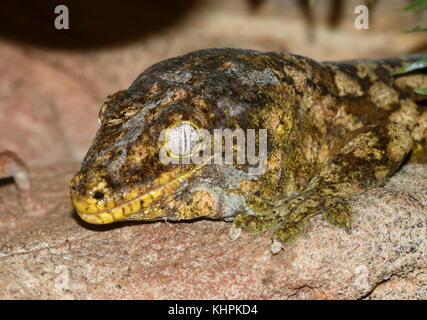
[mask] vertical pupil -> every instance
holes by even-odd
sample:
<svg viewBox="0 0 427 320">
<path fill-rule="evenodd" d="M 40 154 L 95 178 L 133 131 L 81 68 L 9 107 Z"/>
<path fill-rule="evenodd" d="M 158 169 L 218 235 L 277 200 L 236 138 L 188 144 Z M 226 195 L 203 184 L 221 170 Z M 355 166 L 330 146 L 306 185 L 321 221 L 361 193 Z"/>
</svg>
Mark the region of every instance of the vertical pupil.
<svg viewBox="0 0 427 320">
<path fill-rule="evenodd" d="M 190 151 L 187 150 L 188 146 L 187 139 L 188 139 L 187 130 L 184 129 L 184 138 L 183 136 L 184 140 L 183 138 L 184 149 L 184 153 L 186 154 Z"/>
</svg>

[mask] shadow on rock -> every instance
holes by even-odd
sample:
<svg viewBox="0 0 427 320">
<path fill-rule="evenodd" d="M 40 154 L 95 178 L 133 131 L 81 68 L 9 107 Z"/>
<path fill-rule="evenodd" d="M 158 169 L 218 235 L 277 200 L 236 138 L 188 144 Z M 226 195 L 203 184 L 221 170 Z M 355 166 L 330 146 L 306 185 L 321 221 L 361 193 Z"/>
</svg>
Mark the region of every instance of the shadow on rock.
<svg viewBox="0 0 427 320">
<path fill-rule="evenodd" d="M 37 0 L 33 1 L 16 0 L 12 1 L 5 1 L 1 4 L 0 17 L 0 37 L 19 42 L 38 46 L 63 49 L 93 49 L 121 45 L 143 38 L 152 33 L 173 26 L 191 12 L 198 0 L 165 0 L 147 1 L 129 0 L 111 1 L 93 0 L 89 1 L 79 0 Z M 54 12 L 57 5 L 64 5 L 68 7 L 69 21 L 69 29 L 56 30 L 55 25 L 55 20 L 63 11 Z"/>
</svg>

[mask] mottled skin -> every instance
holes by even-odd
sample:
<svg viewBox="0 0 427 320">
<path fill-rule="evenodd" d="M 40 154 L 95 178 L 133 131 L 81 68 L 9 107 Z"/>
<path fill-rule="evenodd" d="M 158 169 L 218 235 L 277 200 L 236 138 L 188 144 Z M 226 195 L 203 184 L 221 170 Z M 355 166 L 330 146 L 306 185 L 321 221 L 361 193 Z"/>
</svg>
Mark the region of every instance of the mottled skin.
<svg viewBox="0 0 427 320">
<path fill-rule="evenodd" d="M 142 73 L 127 90 L 117 92 L 109 97 L 100 111 L 101 126 L 94 141 L 71 184 L 71 196 L 76 210 L 85 221 L 99 224 L 122 220 L 181 220 L 202 217 L 217 219 L 234 220 L 230 235 L 235 239 L 242 230 L 254 234 L 270 230 L 273 240 L 273 252 L 278 252 L 282 244 L 294 240 L 312 215 L 321 214 L 332 224 L 351 230 L 352 210 L 347 199 L 368 189 L 384 185 L 404 160 L 427 162 L 427 109 L 425 97 L 414 92 L 414 88 L 427 87 L 427 74 L 422 71 L 396 77 L 390 75 L 391 71 L 419 57 L 406 57 L 394 59 L 320 63 L 304 57 L 278 52 L 262 52 L 234 49 L 209 49 L 194 52 L 157 63 Z M 162 165 L 158 159 L 160 131 L 184 120 L 210 131 L 217 128 L 268 129 L 268 170 L 262 176 L 252 176 L 247 173 L 248 165 Z"/>
</svg>

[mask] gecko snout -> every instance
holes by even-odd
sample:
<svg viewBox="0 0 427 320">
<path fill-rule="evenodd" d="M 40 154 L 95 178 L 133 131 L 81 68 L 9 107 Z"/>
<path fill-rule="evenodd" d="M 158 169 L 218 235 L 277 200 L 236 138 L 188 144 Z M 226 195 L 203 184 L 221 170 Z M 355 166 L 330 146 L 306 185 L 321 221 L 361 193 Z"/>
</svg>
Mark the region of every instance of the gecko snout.
<svg viewBox="0 0 427 320">
<path fill-rule="evenodd" d="M 76 211 L 86 222 L 100 224 L 105 222 L 95 218 L 95 215 L 103 212 L 116 206 L 115 200 L 111 198 L 107 189 L 106 188 L 107 184 L 106 180 L 99 177 L 85 177 L 82 173 L 78 173 L 73 178 L 71 182 L 70 195 L 73 205 Z"/>
</svg>

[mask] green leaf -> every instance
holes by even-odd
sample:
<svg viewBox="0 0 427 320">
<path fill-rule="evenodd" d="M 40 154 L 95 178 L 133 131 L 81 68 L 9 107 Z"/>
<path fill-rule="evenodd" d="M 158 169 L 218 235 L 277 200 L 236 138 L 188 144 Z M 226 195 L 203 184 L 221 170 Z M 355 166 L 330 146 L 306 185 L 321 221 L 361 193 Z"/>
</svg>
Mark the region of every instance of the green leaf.
<svg viewBox="0 0 427 320">
<path fill-rule="evenodd" d="M 427 27 L 415 26 L 417 27 L 411 28 L 413 29 L 403 30 L 402 33 L 410 33 L 414 32 L 427 31 Z"/>
<path fill-rule="evenodd" d="M 427 0 L 413 0 L 410 4 L 403 9 L 405 11 L 409 11 L 420 10 L 426 7 L 427 7 Z"/>
<path fill-rule="evenodd" d="M 313 6 L 315 4 L 316 0 L 310 0 L 309 2 L 310 6 Z"/>
<path fill-rule="evenodd" d="M 392 75 L 398 75 L 410 72 L 415 70 L 422 69 L 427 67 L 427 56 L 426 56 L 418 60 L 403 67 L 399 68 L 393 72 L 392 71 Z"/>
<path fill-rule="evenodd" d="M 415 92 L 419 94 L 426 95 L 427 95 L 427 88 L 417 88 L 419 89 L 415 89 Z"/>
</svg>

